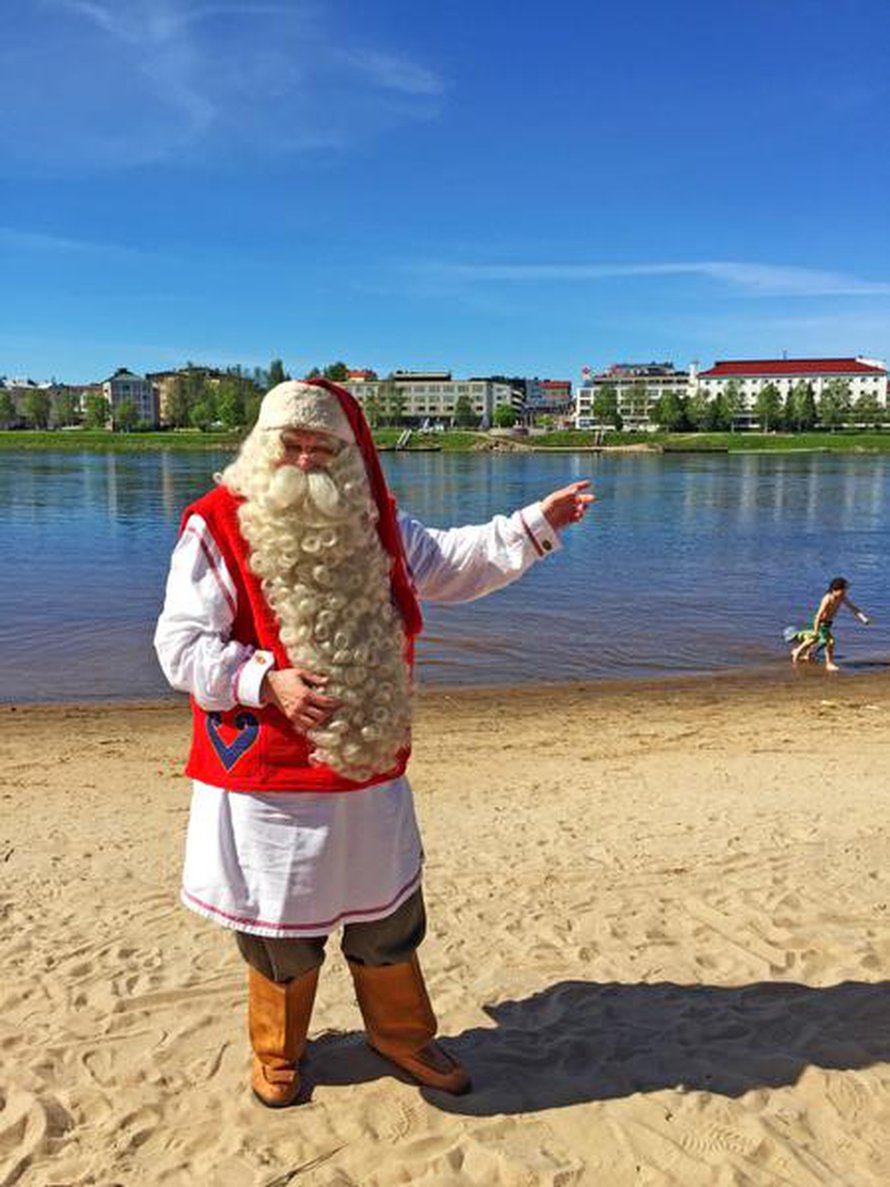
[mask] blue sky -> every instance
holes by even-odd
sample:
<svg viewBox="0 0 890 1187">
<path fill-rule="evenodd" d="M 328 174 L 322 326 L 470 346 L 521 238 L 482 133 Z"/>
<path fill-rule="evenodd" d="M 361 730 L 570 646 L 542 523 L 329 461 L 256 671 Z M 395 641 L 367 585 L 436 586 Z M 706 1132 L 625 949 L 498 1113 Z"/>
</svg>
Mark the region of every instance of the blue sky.
<svg viewBox="0 0 890 1187">
<path fill-rule="evenodd" d="M 87 382 L 125 365 L 141 372 L 195 362 L 256 366 L 280 356 L 294 375 L 339 358 L 356 367 L 452 369 L 455 375 L 505 373 L 577 379 L 581 368 L 628 360 L 788 356 L 890 354 L 890 69 L 890 6 L 883 0 L 639 0 L 520 5 L 499 0 L 315 0 L 19 0 L 0 9 L 0 374 Z"/>
</svg>

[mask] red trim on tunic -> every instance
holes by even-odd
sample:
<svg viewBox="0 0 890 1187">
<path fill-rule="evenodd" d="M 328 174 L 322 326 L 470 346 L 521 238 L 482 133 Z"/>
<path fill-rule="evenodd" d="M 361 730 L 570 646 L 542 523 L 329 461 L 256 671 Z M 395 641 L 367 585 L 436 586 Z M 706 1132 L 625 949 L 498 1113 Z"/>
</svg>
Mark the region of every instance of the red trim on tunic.
<svg viewBox="0 0 890 1187">
<path fill-rule="evenodd" d="M 357 909 L 341 911 L 331 919 L 303 924 L 274 923 L 254 918 L 239 916 L 222 910 L 205 902 L 182 887 L 181 892 L 184 898 L 206 911 L 230 922 L 282 931 L 306 931 L 310 929 L 335 928 L 341 920 L 348 916 L 365 916 L 387 911 L 416 883 L 420 881 L 422 869 L 418 867 L 417 871 L 388 902 L 378 906 L 365 909 Z"/>
<path fill-rule="evenodd" d="M 190 524 L 185 529 L 186 533 L 193 535 L 198 541 L 209 567 L 216 579 L 220 589 L 224 596 L 234 616 L 236 612 L 236 605 L 232 594 L 223 581 L 217 558 L 213 554 L 207 540 L 202 532 L 197 531 L 195 527 Z"/>
</svg>

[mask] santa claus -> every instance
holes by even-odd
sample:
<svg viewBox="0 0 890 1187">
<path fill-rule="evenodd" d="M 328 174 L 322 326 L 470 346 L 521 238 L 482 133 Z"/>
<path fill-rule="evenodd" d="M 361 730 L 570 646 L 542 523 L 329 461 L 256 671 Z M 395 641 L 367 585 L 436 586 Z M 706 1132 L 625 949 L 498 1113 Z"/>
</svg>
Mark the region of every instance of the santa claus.
<svg viewBox="0 0 890 1187">
<path fill-rule="evenodd" d="M 194 733 L 186 773 L 194 780 L 181 891 L 184 905 L 231 930 L 249 967 L 249 1032 L 254 1052 L 252 1090 L 269 1107 L 287 1106 L 300 1098 L 300 1067 L 327 936 L 339 929 L 371 1047 L 424 1085 L 459 1094 L 471 1086 L 466 1070 L 435 1041 L 436 1023 L 416 954 L 427 927 L 421 890 L 422 852 L 406 770 L 410 747 L 413 648 L 422 621 L 417 599 L 455 603 L 482 596 L 518 578 L 537 560 L 560 547 L 558 531 L 582 518 L 593 497 L 578 481 L 507 517 L 448 531 L 430 529 L 395 509 L 363 413 L 350 393 L 326 381 L 287 381 L 265 395 L 256 425 L 214 488 L 185 510 L 155 637 L 158 658 L 171 686 L 191 694 Z"/>
</svg>

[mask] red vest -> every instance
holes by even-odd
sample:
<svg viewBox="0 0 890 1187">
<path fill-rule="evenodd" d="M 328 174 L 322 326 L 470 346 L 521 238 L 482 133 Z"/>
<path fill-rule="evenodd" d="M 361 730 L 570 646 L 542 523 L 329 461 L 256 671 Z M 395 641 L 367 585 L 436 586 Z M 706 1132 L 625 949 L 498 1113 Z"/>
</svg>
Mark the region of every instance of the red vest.
<svg viewBox="0 0 890 1187">
<path fill-rule="evenodd" d="M 204 711 L 192 697 L 193 737 L 186 772 L 190 777 L 227 790 L 262 791 L 351 791 L 390 780 L 404 773 L 411 747 L 400 751 L 392 768 L 361 782 L 351 781 L 325 765 L 310 765 L 310 744 L 274 705 L 258 708 L 238 706 L 228 711 Z M 236 611 L 230 638 L 274 654 L 277 669 L 292 666 L 280 639 L 277 621 L 262 594 L 260 581 L 247 565 L 249 550 L 240 530 L 237 512 L 241 500 L 221 485 L 190 505 L 183 514 L 182 527 L 193 513 L 203 517 L 232 577 L 236 591 Z M 352 425 L 362 449 L 380 515 L 378 533 L 385 550 L 390 554 L 393 596 L 405 624 L 407 663 L 413 660 L 413 639 L 422 624 L 395 517 L 395 505 L 386 487 L 364 419 Z M 324 383 L 325 387 L 335 391 L 351 421 L 356 413 L 345 400 L 355 403 L 346 391 Z M 368 465 L 369 444 L 375 466 Z"/>
</svg>

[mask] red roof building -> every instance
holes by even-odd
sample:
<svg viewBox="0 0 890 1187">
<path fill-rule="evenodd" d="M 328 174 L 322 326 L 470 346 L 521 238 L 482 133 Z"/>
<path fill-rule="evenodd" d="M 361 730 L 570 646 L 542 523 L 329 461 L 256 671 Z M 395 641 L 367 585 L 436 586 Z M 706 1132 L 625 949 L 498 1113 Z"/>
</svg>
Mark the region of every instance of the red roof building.
<svg viewBox="0 0 890 1187">
<path fill-rule="evenodd" d="M 851 358 L 782 359 L 750 360 L 722 360 L 715 363 L 713 367 L 699 373 L 699 378 L 785 377 L 792 376 L 796 378 L 818 376 L 887 375 L 887 368 L 882 362 L 857 357 Z"/>
<path fill-rule="evenodd" d="M 843 358 L 719 360 L 710 368 L 690 377 L 690 392 L 701 391 L 711 399 L 716 398 L 729 383 L 734 383 L 741 397 L 741 424 L 755 425 L 758 419 L 755 410 L 758 395 L 765 386 L 772 385 L 777 391 L 784 402 L 794 387 L 803 381 L 811 388 L 814 397 L 818 402 L 826 385 L 839 380 L 847 384 L 852 406 L 864 397 L 876 400 L 881 407 L 887 407 L 888 383 L 886 365 L 880 360 L 858 357 Z"/>
</svg>

